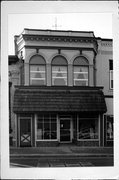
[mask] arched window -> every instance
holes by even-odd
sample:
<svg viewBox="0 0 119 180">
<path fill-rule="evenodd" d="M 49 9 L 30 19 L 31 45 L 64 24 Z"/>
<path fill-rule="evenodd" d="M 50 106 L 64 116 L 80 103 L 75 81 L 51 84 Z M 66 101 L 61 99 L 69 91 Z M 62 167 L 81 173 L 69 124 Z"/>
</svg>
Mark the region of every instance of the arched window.
<svg viewBox="0 0 119 180">
<path fill-rule="evenodd" d="M 88 82 L 89 80 L 88 76 L 89 72 L 88 74 L 89 65 L 88 61 L 85 57 L 81 56 L 79 56 L 75 58 L 74 61 L 73 65 L 74 67 L 73 74 L 74 72 L 74 85 L 77 86 L 88 86 Z"/>
<path fill-rule="evenodd" d="M 54 57 L 52 61 L 52 85 L 57 86 L 66 86 L 67 84 L 67 62 L 66 58 L 60 55 L 59 55 L 55 57 Z"/>
<path fill-rule="evenodd" d="M 46 85 L 46 64 L 45 60 L 42 56 L 38 55 L 35 55 L 31 57 L 30 62 L 30 85 Z"/>
</svg>

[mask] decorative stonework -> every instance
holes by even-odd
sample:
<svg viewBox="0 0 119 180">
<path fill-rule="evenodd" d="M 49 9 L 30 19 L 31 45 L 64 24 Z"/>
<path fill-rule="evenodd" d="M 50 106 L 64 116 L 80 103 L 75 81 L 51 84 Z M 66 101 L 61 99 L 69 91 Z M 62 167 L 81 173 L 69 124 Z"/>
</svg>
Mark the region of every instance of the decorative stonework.
<svg viewBox="0 0 119 180">
<path fill-rule="evenodd" d="M 91 39 L 85 39 L 70 37 L 64 37 L 66 38 L 62 37 L 37 37 L 33 36 L 35 37 L 32 37 L 28 36 L 30 37 L 26 36 L 28 37 L 23 37 L 25 41 L 51 41 L 66 42 L 74 42 L 78 43 L 76 42 L 89 43 L 95 43 L 95 40 Z"/>
<path fill-rule="evenodd" d="M 112 47 L 112 43 L 108 42 L 103 42 L 102 41 L 101 46 L 107 46 Z"/>
</svg>

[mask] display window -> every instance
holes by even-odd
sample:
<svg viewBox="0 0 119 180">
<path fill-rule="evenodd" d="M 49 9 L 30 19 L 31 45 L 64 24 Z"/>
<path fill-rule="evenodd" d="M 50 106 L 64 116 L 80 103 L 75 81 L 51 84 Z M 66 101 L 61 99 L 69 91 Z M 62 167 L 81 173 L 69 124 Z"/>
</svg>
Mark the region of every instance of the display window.
<svg viewBox="0 0 119 180">
<path fill-rule="evenodd" d="M 106 139 L 109 140 L 113 140 L 113 116 L 106 116 Z"/>
<path fill-rule="evenodd" d="M 56 115 L 38 115 L 37 122 L 37 140 L 53 140 L 57 139 L 57 122 Z"/>
<path fill-rule="evenodd" d="M 79 118 L 78 123 L 78 138 L 79 140 L 84 139 L 93 139 L 91 140 L 98 139 L 99 137 L 99 129 L 98 131 L 99 127 L 98 122 L 98 118 Z"/>
</svg>

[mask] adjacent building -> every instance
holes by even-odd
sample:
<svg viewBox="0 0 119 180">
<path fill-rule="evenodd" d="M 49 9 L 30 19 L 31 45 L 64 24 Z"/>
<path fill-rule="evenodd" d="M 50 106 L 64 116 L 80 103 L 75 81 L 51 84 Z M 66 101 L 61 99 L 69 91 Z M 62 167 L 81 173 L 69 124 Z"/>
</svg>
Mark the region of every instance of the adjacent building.
<svg viewBox="0 0 119 180">
<path fill-rule="evenodd" d="M 104 39 L 95 37 L 94 32 L 49 30 L 26 29 L 19 35 L 15 37 L 15 56 L 9 56 L 9 85 L 10 103 L 9 107 L 10 115 L 10 127 L 13 139 L 11 144 L 20 147 L 25 147 L 29 146 L 33 147 L 42 146 L 56 146 L 62 143 L 73 143 L 79 146 L 113 146 L 113 66 L 113 62 L 112 39 Z"/>
</svg>

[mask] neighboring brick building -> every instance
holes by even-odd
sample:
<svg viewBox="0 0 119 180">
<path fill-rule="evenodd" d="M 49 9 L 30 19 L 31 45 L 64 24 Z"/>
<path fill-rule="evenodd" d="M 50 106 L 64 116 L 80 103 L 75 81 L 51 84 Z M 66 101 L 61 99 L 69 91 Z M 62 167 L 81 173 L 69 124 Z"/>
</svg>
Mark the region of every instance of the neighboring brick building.
<svg viewBox="0 0 119 180">
<path fill-rule="evenodd" d="M 24 29 L 20 36 L 15 36 L 15 56 L 9 56 L 9 70 L 10 72 L 12 85 L 10 89 L 11 94 L 10 98 L 11 106 L 10 104 L 11 112 L 11 127 L 13 131 L 13 138 L 15 146 L 55 146 L 61 143 L 74 143 L 80 146 L 113 146 L 113 68 L 112 45 L 112 39 L 106 39 L 96 38 L 93 32 L 67 31 L 49 30 Z"/>
</svg>

